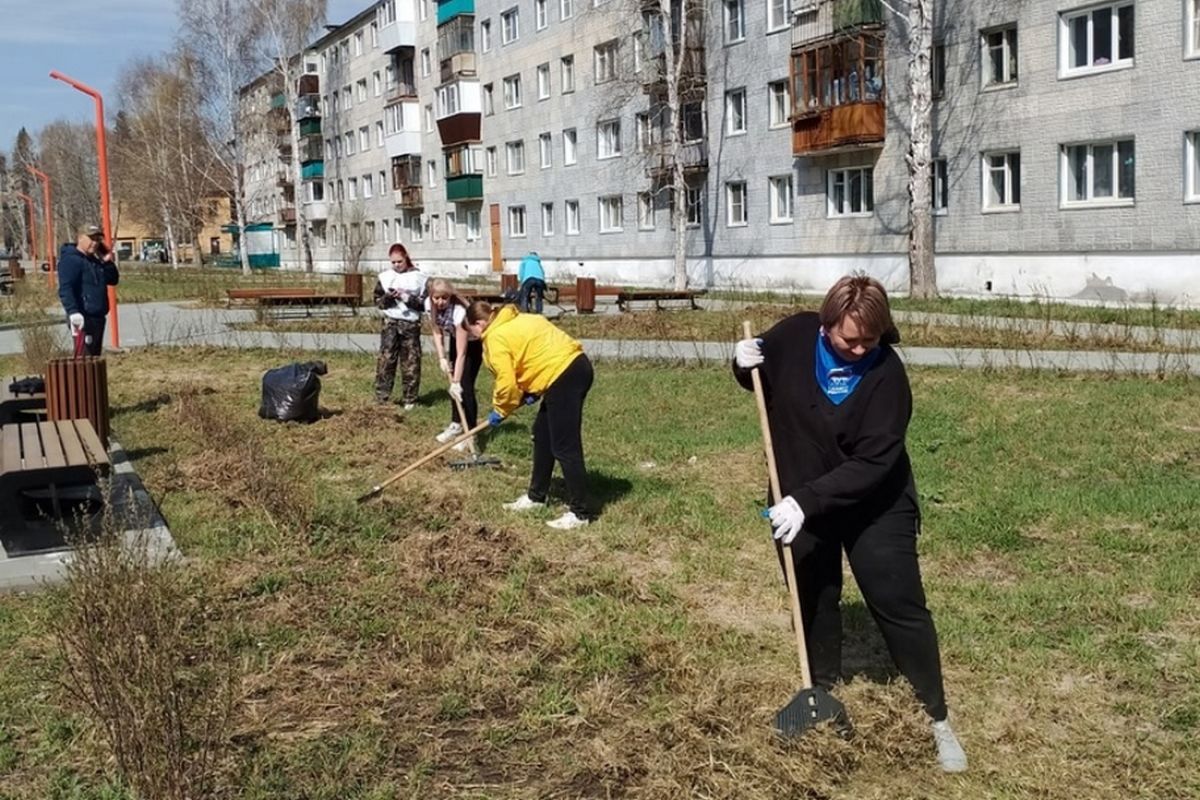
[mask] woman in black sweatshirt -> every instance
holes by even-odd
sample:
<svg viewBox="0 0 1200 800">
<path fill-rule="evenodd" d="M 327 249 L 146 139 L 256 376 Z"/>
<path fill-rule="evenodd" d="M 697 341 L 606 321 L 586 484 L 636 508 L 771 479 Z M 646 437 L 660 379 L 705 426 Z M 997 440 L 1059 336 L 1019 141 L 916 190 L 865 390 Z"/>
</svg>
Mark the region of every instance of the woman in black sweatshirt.
<svg viewBox="0 0 1200 800">
<path fill-rule="evenodd" d="M 743 388 L 752 389 L 751 370 L 758 367 L 763 383 L 782 494 L 768 510 L 777 544 L 792 548 L 814 683 L 830 689 L 841 673 L 841 554 L 844 548 L 854 577 L 895 661 L 931 717 L 940 765 L 947 771 L 966 770 L 966 755 L 948 723 L 936 630 L 925 600 L 917 556 L 920 511 L 905 440 L 913 400 L 904 366 L 890 345 L 898 340 L 883 286 L 870 277 L 844 276 L 828 292 L 819 313 L 805 312 L 783 319 L 762 336 L 737 342 L 734 375 Z"/>
</svg>

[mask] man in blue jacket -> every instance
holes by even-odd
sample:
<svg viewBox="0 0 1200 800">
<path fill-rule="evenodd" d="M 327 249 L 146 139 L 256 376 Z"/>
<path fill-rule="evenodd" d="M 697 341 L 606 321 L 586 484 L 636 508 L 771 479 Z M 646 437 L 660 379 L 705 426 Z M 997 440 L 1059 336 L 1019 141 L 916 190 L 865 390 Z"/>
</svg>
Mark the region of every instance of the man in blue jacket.
<svg viewBox="0 0 1200 800">
<path fill-rule="evenodd" d="M 529 312 L 542 313 L 544 296 L 547 286 L 545 280 L 545 273 L 539 256 L 536 252 L 532 251 L 521 260 L 518 271 L 518 306 L 521 311 Z"/>
<path fill-rule="evenodd" d="M 60 252 L 58 266 L 59 295 L 73 336 L 83 336 L 86 355 L 101 355 L 106 316 L 109 308 L 107 287 L 118 283 L 119 275 L 111 250 L 104 246 L 102 229 L 94 225 L 85 225 L 79 229 L 76 243 L 64 245 Z"/>
</svg>

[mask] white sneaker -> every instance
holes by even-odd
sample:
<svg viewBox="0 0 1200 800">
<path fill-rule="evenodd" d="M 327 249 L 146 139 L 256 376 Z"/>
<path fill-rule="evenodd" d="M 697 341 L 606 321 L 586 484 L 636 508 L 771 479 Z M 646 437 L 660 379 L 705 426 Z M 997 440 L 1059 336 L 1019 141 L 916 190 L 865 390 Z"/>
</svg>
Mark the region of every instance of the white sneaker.
<svg viewBox="0 0 1200 800">
<path fill-rule="evenodd" d="M 546 523 L 549 527 L 561 530 L 570 530 L 582 527 L 589 524 L 589 520 L 576 516 L 573 512 L 568 510 L 559 518 Z"/>
<path fill-rule="evenodd" d="M 546 506 L 544 502 L 537 502 L 530 499 L 527 494 L 524 494 L 513 502 L 503 504 L 504 509 L 512 511 L 525 511 Z"/>
<path fill-rule="evenodd" d="M 414 409 L 416 405 L 415 403 L 406 403 L 402 406 L 404 411 L 410 411 Z"/>
<path fill-rule="evenodd" d="M 463 433 L 463 429 L 460 423 L 451 422 L 444 430 L 435 437 L 436 441 L 440 443 L 445 443 L 450 441 Z"/>
<path fill-rule="evenodd" d="M 933 722 L 931 726 L 937 750 L 938 762 L 943 771 L 949 773 L 960 773 L 966 771 L 968 764 L 965 752 L 947 719 L 939 722 Z"/>
<path fill-rule="evenodd" d="M 467 441 L 460 442 L 452 447 L 452 450 L 459 452 L 467 452 L 470 450 L 471 440 L 465 440 Z"/>
</svg>

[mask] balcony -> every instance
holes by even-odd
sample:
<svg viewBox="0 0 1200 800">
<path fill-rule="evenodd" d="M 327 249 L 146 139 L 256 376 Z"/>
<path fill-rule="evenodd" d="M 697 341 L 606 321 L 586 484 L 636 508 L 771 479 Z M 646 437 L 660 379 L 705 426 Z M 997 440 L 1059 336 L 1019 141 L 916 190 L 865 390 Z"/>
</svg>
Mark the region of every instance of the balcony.
<svg viewBox="0 0 1200 800">
<path fill-rule="evenodd" d="M 690 175 L 708 172 L 708 142 L 704 140 L 690 142 L 685 142 L 680 145 L 678 156 L 685 174 Z M 658 179 L 669 178 L 673 168 L 675 158 L 666 144 L 657 142 L 650 145 L 646 151 L 647 164 L 646 171 L 649 177 Z"/>
<path fill-rule="evenodd" d="M 320 135 L 322 130 L 320 118 L 310 118 L 302 120 L 299 124 L 299 136 Z"/>
<path fill-rule="evenodd" d="M 278 215 L 280 222 L 286 225 L 293 225 L 296 223 L 297 215 L 297 211 L 295 207 L 291 206 L 286 206 L 278 209 Z"/>
<path fill-rule="evenodd" d="M 287 97 L 282 91 L 271 96 L 270 107 L 273 110 L 282 110 L 287 108 Z"/>
<path fill-rule="evenodd" d="M 706 85 L 705 50 L 701 45 L 685 49 L 680 69 L 679 84 L 680 95 L 684 97 L 692 97 L 703 95 Z M 665 91 L 667 77 L 665 53 L 645 59 L 639 74 L 644 91 L 648 93 L 657 93 Z"/>
<path fill-rule="evenodd" d="M 320 135 L 303 137 L 300 141 L 299 157 L 302 164 L 323 160 L 323 151 L 324 145 Z"/>
<path fill-rule="evenodd" d="M 311 73 L 307 73 L 300 76 L 298 83 L 298 94 L 303 95 L 316 95 L 320 94 L 319 81 L 319 75 Z"/>
<path fill-rule="evenodd" d="M 394 190 L 394 201 L 396 206 L 403 209 L 419 209 L 424 208 L 422 186 L 406 186 L 401 188 Z"/>
<path fill-rule="evenodd" d="M 304 95 L 297 101 L 295 117 L 298 120 L 303 120 L 317 118 L 321 116 L 319 95 Z"/>
<path fill-rule="evenodd" d="M 792 25 L 792 47 L 799 47 L 859 26 L 882 25 L 884 18 L 881 0 L 817 0 L 795 8 Z"/>
<path fill-rule="evenodd" d="M 310 162 L 301 166 L 302 177 L 305 181 L 324 177 L 324 165 L 323 161 Z"/>
<path fill-rule="evenodd" d="M 329 207 L 327 201 L 321 200 L 319 201 L 309 201 L 305 203 L 306 219 L 314 221 L 328 220 L 329 215 Z"/>
<path fill-rule="evenodd" d="M 474 14 L 474 0 L 439 0 L 437 12 L 437 25 L 440 26 L 460 15 L 467 15 Z"/>
<path fill-rule="evenodd" d="M 284 133 L 282 132 L 277 134 L 277 147 L 281 160 L 290 159 L 293 146 L 290 131 Z"/>
<path fill-rule="evenodd" d="M 481 140 L 482 100 L 479 81 L 475 80 L 457 80 L 439 87 L 437 91 L 437 125 L 442 145 L 446 147 L 465 142 L 476 142 Z"/>
<path fill-rule="evenodd" d="M 418 96 L 417 90 L 415 84 L 404 82 L 397 82 L 385 92 L 385 103 L 390 104 L 407 100 L 415 100 Z"/>
<path fill-rule="evenodd" d="M 795 156 L 824 155 L 882 145 L 886 127 L 886 95 L 884 83 L 884 36 L 881 26 L 853 28 L 792 51 L 791 63 L 793 150 Z"/>
<path fill-rule="evenodd" d="M 477 58 L 475 53 L 469 51 L 457 53 L 440 61 L 440 81 L 444 83 L 452 81 L 457 76 L 474 76 L 477 72 Z"/>
<path fill-rule="evenodd" d="M 482 175 L 464 175 L 452 178 L 448 178 L 445 182 L 446 186 L 446 197 L 448 202 L 463 202 L 481 200 L 483 196 L 483 179 Z"/>
<path fill-rule="evenodd" d="M 294 185 L 294 178 L 290 166 L 281 166 L 276 175 L 276 186 L 285 189 Z"/>
<path fill-rule="evenodd" d="M 421 153 L 421 131 L 403 130 L 385 135 L 385 147 L 387 154 L 390 158 Z"/>
<path fill-rule="evenodd" d="M 404 48 L 415 48 L 417 41 L 417 26 L 415 18 L 404 20 L 400 20 L 380 28 L 379 33 L 380 47 L 384 53 L 391 53 Z M 400 1 L 397 5 L 398 12 L 406 3 Z"/>
</svg>

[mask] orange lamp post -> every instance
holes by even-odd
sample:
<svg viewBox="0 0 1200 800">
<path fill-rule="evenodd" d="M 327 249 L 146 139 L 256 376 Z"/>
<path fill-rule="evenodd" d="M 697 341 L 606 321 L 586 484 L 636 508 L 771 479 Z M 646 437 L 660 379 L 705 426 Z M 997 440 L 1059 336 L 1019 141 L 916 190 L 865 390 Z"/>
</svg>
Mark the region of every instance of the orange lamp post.
<svg viewBox="0 0 1200 800">
<path fill-rule="evenodd" d="M 51 196 L 50 176 L 31 165 L 27 165 L 28 170 L 42 183 L 45 219 L 45 251 L 49 268 L 48 281 L 50 286 L 54 288 L 55 282 L 56 265 L 54 253 L 54 239 Z"/>
<path fill-rule="evenodd" d="M 34 198 L 29 195 L 22 192 L 16 192 L 17 196 L 24 200 L 28 210 L 29 228 L 29 251 L 34 261 L 36 270 L 37 249 L 36 226 L 36 218 L 34 206 Z"/>
<path fill-rule="evenodd" d="M 61 81 L 81 92 L 90 96 L 94 100 L 96 113 L 96 135 L 99 177 L 99 186 L 102 223 L 106 243 L 115 254 L 115 245 L 112 234 L 105 123 L 104 116 L 103 99 L 100 92 L 53 69 L 48 75 L 53 79 Z M 110 340 L 112 347 L 118 348 L 120 339 L 116 287 L 108 286 Z"/>
</svg>

